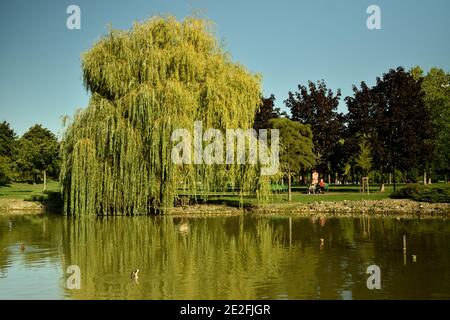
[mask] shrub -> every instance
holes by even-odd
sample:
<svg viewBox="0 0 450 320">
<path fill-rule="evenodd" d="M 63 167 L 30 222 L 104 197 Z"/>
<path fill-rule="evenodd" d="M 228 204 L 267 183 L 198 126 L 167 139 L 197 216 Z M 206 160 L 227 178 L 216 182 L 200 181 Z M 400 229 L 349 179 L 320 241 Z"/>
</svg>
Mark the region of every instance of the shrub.
<svg viewBox="0 0 450 320">
<path fill-rule="evenodd" d="M 408 184 L 408 185 L 399 190 L 398 190 L 391 194 L 391 198 L 400 199 L 414 199 L 420 192 L 420 186 L 417 184 Z"/>
<path fill-rule="evenodd" d="M 32 195 L 24 200 L 27 201 L 39 202 L 43 204 L 48 207 L 57 208 L 61 208 L 63 204 L 62 201 L 61 193 L 60 192 L 52 191 L 45 191 L 41 194 L 38 194 Z"/>
<path fill-rule="evenodd" d="M 402 199 L 412 199 L 418 201 L 424 202 L 439 203 L 450 203 L 450 185 L 438 185 L 424 186 L 416 184 L 411 184 L 395 192 L 391 196 L 391 198 Z"/>
</svg>

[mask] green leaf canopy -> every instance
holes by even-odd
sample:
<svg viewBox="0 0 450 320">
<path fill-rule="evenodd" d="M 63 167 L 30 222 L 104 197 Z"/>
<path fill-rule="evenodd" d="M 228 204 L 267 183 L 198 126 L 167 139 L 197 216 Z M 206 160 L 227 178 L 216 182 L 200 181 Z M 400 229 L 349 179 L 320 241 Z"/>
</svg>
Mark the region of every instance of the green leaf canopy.
<svg viewBox="0 0 450 320">
<path fill-rule="evenodd" d="M 249 73 L 242 65 L 234 63 L 215 38 L 210 23 L 206 20 L 190 17 L 181 22 L 172 17 L 155 17 L 144 23 L 137 23 L 128 31 L 112 30 L 82 56 L 82 66 L 85 87 L 92 94 L 88 107 L 78 112 L 67 129 L 63 141 L 62 188 L 66 214 L 144 214 L 173 206 L 179 194 L 194 194 L 223 189 L 230 185 L 238 187 L 240 191 L 252 191 L 259 176 L 258 168 L 246 165 L 174 165 L 171 160 L 171 135 L 174 129 L 184 128 L 193 132 L 194 121 L 199 120 L 203 122 L 203 127 L 224 130 L 228 128 L 252 128 L 255 113 L 260 101 L 260 76 Z"/>
</svg>

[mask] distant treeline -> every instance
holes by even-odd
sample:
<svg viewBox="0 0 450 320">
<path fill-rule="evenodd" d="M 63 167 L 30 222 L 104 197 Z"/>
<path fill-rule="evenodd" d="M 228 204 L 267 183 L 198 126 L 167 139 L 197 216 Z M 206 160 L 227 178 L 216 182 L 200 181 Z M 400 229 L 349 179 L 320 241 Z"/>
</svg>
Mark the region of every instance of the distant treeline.
<svg viewBox="0 0 450 320">
<path fill-rule="evenodd" d="M 39 123 L 33 126 L 19 138 L 11 127 L 9 123 L 4 122 L 0 124 L 0 185 L 9 183 L 13 181 L 18 182 L 44 183 L 44 190 L 47 177 L 58 179 L 60 167 L 59 144 L 55 135 L 49 130 L 43 127 Z"/>
<path fill-rule="evenodd" d="M 290 116 L 274 106 L 275 97 L 263 98 L 254 123 L 255 129 L 278 127 L 296 131 L 295 123 L 307 125 L 311 128 L 312 136 L 304 132 L 298 137 L 294 136 L 288 141 L 288 134 L 282 134 L 285 144 L 293 147 L 297 144 L 304 150 L 308 144 L 304 142 L 300 145 L 300 138 L 304 136 L 312 140 L 312 148 L 314 156 L 282 150 L 281 159 L 285 171 L 299 182 L 306 183 L 312 169 L 318 170 L 321 176 L 330 182 L 351 183 L 358 182 L 362 176 L 369 176 L 373 182 L 381 183 L 410 182 L 422 182 L 426 184 L 432 181 L 447 180 L 450 174 L 450 74 L 433 67 L 425 76 L 419 66 L 407 71 L 401 67 L 390 70 L 381 77 L 377 78 L 374 86 L 370 87 L 363 81 L 359 87 L 353 86 L 354 95 L 344 98 L 349 112 L 344 114 L 337 111 L 341 95 L 340 88 L 335 93 L 327 87 L 324 80 L 316 82 L 310 81 L 307 86 L 299 85 L 297 91 L 288 93 L 288 97 L 284 102 L 286 109 L 290 111 Z M 60 163 L 59 142 L 53 133 L 40 125 L 35 125 L 19 138 L 7 122 L 2 122 L 0 126 L 0 184 L 5 184 L 11 181 L 41 183 L 48 177 L 59 179 Z M 298 164 L 298 157 L 304 157 L 308 155 L 306 164 Z M 273 121 L 282 118 L 285 122 Z"/>
<path fill-rule="evenodd" d="M 381 77 L 377 78 L 374 87 L 369 87 L 365 82 L 353 87 L 354 96 L 345 97 L 348 112 L 344 114 L 337 111 L 341 95 L 340 89 L 335 93 L 327 87 L 323 80 L 316 83 L 310 81 L 307 86 L 299 85 L 297 91 L 289 92 L 284 104 L 290 115 L 286 114 L 274 106 L 275 97 L 263 98 L 261 106 L 255 120 L 255 128 L 270 128 L 272 118 L 288 118 L 292 121 L 310 125 L 312 130 L 314 150 L 316 157 L 316 168 L 324 178 L 330 182 L 358 182 L 362 176 L 369 176 L 371 181 L 380 183 L 400 181 L 405 182 L 428 182 L 448 179 L 450 171 L 450 74 L 434 67 L 425 75 L 420 67 L 415 67 L 408 71 L 401 67 L 390 70 Z M 308 171 L 298 172 L 298 177 L 302 180 L 309 176 Z"/>
</svg>

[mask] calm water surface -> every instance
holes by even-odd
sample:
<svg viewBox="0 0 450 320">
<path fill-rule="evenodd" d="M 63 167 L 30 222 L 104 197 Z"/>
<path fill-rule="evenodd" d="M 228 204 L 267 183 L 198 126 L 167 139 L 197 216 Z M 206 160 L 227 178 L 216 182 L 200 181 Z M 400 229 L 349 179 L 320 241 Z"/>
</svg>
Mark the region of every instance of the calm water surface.
<svg viewBox="0 0 450 320">
<path fill-rule="evenodd" d="M 388 218 L 345 218 L 323 219 L 276 217 L 254 217 L 248 216 L 196 218 L 153 217 L 71 218 L 49 215 L 39 216 L 0 216 L 0 299 L 407 299 L 450 299 L 450 220 L 437 219 L 413 220 L 400 220 Z M 381 290 L 368 290 L 366 268 L 374 263 L 381 268 Z M 79 266 L 81 273 L 81 289 L 69 290 L 66 284 L 69 274 L 65 272 L 70 264 Z M 138 283 L 130 279 L 130 271 L 140 268 Z M 403 254 L 402 245 L 403 234 L 407 240 L 407 253 Z"/>
</svg>

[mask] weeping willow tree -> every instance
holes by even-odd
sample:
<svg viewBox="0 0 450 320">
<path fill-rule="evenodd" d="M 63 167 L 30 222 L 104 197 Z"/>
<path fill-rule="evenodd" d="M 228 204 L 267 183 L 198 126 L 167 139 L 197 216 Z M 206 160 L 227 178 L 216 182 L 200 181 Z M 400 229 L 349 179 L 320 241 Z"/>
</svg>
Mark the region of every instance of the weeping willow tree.
<svg viewBox="0 0 450 320">
<path fill-rule="evenodd" d="M 242 65 L 233 62 L 214 36 L 210 22 L 196 18 L 187 18 L 181 22 L 172 17 L 155 17 L 146 22 L 134 24 L 130 31 L 112 30 L 82 56 L 82 65 L 84 84 L 91 96 L 88 107 L 77 112 L 65 132 L 63 140 L 63 162 L 61 176 L 65 214 L 133 215 L 154 212 L 173 206 L 180 194 L 199 195 L 233 186 L 243 193 L 256 193 L 263 185 L 267 185 L 260 176 L 260 167 L 248 165 L 216 165 L 196 164 L 174 165 L 171 160 L 171 134 L 175 129 L 184 128 L 193 132 L 194 121 L 199 120 L 203 122 L 203 127 L 224 130 L 228 128 L 251 128 L 260 99 L 260 76 L 249 73 Z"/>
</svg>

